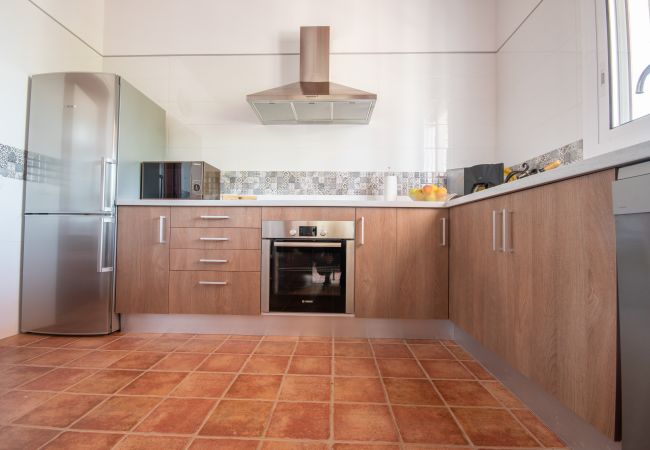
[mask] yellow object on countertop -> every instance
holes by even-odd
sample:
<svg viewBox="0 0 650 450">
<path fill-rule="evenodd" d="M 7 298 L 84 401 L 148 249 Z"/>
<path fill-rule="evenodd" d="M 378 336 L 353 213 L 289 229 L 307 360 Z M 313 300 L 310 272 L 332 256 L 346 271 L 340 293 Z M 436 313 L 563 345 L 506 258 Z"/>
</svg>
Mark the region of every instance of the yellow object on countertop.
<svg viewBox="0 0 650 450">
<path fill-rule="evenodd" d="M 227 194 L 223 194 L 222 196 L 222 200 L 257 200 L 257 196 L 255 195 L 247 195 Z"/>
<path fill-rule="evenodd" d="M 561 161 L 560 160 L 556 160 L 552 162 L 545 166 L 544 165 L 543 171 L 546 171 L 551 170 L 560 166 L 561 165 Z"/>
</svg>

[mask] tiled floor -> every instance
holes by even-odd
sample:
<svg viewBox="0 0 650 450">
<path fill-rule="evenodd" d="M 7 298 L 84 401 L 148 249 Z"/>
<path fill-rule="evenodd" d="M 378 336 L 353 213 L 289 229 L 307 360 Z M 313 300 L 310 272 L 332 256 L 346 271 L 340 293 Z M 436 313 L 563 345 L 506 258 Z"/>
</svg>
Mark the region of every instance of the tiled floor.
<svg viewBox="0 0 650 450">
<path fill-rule="evenodd" d="M 454 341 L 338 339 L 301 337 L 157 334 L 121 334 L 111 336 L 78 338 L 19 335 L 0 341 L 0 449 L 97 449 L 108 448 L 131 449 L 430 449 L 563 448 L 564 444 L 515 397 Z"/>
</svg>

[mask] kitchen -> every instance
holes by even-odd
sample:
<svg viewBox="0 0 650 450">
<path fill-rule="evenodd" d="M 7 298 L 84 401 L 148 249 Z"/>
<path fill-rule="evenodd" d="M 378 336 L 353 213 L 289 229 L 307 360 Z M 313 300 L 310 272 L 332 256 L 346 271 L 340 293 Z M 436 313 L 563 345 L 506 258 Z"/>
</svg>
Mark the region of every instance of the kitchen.
<svg viewBox="0 0 650 450">
<path fill-rule="evenodd" d="M 0 6 L 2 97 L 8 104 L 0 122 L 0 195 L 3 290 L 0 299 L 0 447 L 13 448 L 499 448 L 643 449 L 647 440 L 647 298 L 647 193 L 650 153 L 647 35 L 650 21 L 647 1 L 551 0 L 434 0 L 301 3 L 296 0 L 226 2 L 163 0 L 9 0 Z"/>
</svg>

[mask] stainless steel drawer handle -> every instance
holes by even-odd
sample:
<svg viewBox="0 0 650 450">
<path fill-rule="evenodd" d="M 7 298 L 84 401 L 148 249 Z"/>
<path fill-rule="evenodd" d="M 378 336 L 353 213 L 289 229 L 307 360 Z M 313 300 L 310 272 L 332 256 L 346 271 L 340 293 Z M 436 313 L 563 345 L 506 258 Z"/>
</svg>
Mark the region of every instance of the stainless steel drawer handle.
<svg viewBox="0 0 650 450">
<path fill-rule="evenodd" d="M 339 242 L 274 242 L 273 245 L 275 247 L 300 248 L 341 248 L 342 244 Z"/>
<path fill-rule="evenodd" d="M 447 234 L 446 229 L 447 231 L 447 219 L 445 218 L 440 218 L 442 230 L 440 246 L 443 247 L 447 245 Z"/>
<path fill-rule="evenodd" d="M 159 219 L 159 243 L 162 244 L 166 244 L 167 242 L 165 239 L 165 226 L 166 216 L 160 216 Z"/>
<path fill-rule="evenodd" d="M 198 284 L 201 285 L 218 285 L 223 286 L 227 285 L 227 282 L 223 281 L 199 281 Z"/>
<path fill-rule="evenodd" d="M 231 216 L 221 215 L 201 215 L 200 218 L 203 219 L 220 220 L 229 219 L 230 217 Z"/>
<path fill-rule="evenodd" d="M 496 210 L 493 210 L 492 213 L 492 250 L 496 252 L 496 232 L 497 214 Z"/>
<path fill-rule="evenodd" d="M 202 241 L 229 241 L 229 238 L 225 237 L 200 237 L 199 240 Z"/>
<path fill-rule="evenodd" d="M 228 260 L 224 259 L 199 259 L 199 262 L 204 263 L 228 263 Z"/>
</svg>

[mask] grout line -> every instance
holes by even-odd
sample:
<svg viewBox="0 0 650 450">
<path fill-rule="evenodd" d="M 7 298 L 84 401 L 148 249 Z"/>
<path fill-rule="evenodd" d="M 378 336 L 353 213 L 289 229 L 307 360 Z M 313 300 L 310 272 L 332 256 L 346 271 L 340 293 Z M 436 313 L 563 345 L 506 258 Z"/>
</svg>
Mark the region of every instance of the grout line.
<svg viewBox="0 0 650 450">
<path fill-rule="evenodd" d="M 497 49 L 494 53 L 499 53 L 503 48 L 514 36 L 538 8 L 541 4 L 542 4 L 543 0 L 539 0 L 539 1 L 536 5 L 526 16 L 521 22 L 515 29 L 504 41 Z"/>
</svg>

